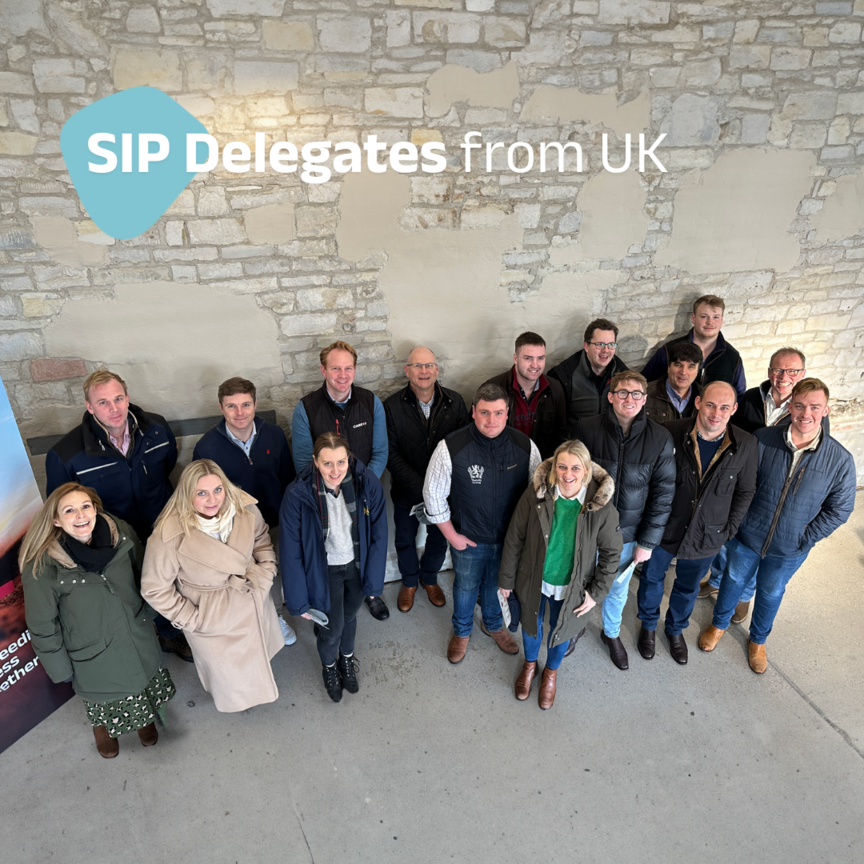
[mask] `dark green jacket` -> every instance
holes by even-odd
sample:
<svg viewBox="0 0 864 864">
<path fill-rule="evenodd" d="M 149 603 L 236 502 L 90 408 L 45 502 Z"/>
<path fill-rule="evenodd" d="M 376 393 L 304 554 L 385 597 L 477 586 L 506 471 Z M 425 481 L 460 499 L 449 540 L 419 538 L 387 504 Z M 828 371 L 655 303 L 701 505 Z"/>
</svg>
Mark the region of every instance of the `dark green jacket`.
<svg viewBox="0 0 864 864">
<path fill-rule="evenodd" d="M 35 651 L 50 678 L 57 683 L 74 675 L 73 687 L 76 693 L 91 702 L 108 702 L 140 693 L 161 666 L 161 652 L 153 625 L 155 615 L 140 595 L 140 578 L 143 548 L 128 524 L 106 514 L 116 554 L 101 574 L 87 573 L 71 559 L 57 541 L 50 546 L 38 577 L 34 577 L 32 563 L 22 573 L 26 619 Z"/>
<path fill-rule="evenodd" d="M 573 610 L 583 604 L 587 590 L 599 607 L 616 576 L 623 545 L 617 511 L 611 503 L 614 491 L 614 481 L 602 467 L 592 462 L 592 478 L 588 487 L 584 506 L 577 520 L 574 567 L 556 628 L 552 634 L 552 646 L 571 639 L 585 626 L 586 617 L 573 615 Z M 520 624 L 529 635 L 536 635 L 544 566 L 554 513 L 553 492 L 547 481 L 553 459 L 547 459 L 536 469 L 533 481 L 518 502 L 509 526 L 503 549 L 499 580 L 500 588 L 515 590 L 521 605 Z"/>
</svg>

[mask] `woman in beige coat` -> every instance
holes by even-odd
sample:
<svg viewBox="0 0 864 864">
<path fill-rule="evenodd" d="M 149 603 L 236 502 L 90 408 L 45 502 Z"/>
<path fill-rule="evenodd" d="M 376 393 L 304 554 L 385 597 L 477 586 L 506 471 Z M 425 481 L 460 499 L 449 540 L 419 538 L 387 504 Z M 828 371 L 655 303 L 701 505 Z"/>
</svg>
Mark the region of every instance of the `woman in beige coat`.
<svg viewBox="0 0 864 864">
<path fill-rule="evenodd" d="M 177 488 L 158 519 L 146 547 L 141 584 L 145 600 L 186 634 L 203 687 L 212 694 L 217 711 L 234 712 L 278 699 L 278 692 L 269 661 L 285 645 L 270 590 L 277 569 L 276 558 L 266 525 L 253 498 L 232 484 L 215 462 L 205 459 L 192 462 L 183 471 Z"/>
</svg>

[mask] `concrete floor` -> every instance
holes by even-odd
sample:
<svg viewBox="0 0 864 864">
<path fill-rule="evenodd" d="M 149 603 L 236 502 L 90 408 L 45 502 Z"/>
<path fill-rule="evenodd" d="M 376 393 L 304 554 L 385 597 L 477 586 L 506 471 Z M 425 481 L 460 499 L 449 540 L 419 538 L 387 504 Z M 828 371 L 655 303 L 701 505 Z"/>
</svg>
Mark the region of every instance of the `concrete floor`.
<svg viewBox="0 0 864 864">
<path fill-rule="evenodd" d="M 111 762 L 98 758 L 80 700 L 74 699 L 0 756 L 4 793 L 0 840 L 3 860 L 15 863 L 220 862 L 231 864 L 458 861 L 638 862 L 848 862 L 864 860 L 864 696 L 861 677 L 861 614 L 864 592 L 864 508 L 859 508 L 850 523 L 817 547 L 791 584 L 768 647 L 769 671 L 759 678 L 746 667 L 746 626 L 731 629 L 711 656 L 697 651 L 694 638 L 709 618 L 714 601 L 699 600 L 688 637 L 690 665 L 677 667 L 660 636 L 657 657 L 648 664 L 635 651 L 634 597 L 626 609 L 623 636 L 632 664 L 625 674 L 614 668 L 599 640 L 597 611 L 586 635 L 561 671 L 555 707 L 542 713 L 535 699 L 519 704 L 511 691 L 522 658 L 505 656 L 476 626 L 465 662 L 453 668 L 444 657 L 450 632 L 449 573 L 443 576 L 449 607 L 439 611 L 421 595 L 410 615 L 395 611 L 396 585 L 386 587 L 393 616 L 380 624 L 361 609 L 358 640 L 361 692 L 333 705 L 323 690 L 310 624 L 298 620 L 299 640 L 273 660 L 281 699 L 238 715 L 219 715 L 191 667 L 172 657 L 168 664 L 179 690 L 157 747 L 145 751 L 134 737 L 121 739 L 121 755 Z"/>
</svg>

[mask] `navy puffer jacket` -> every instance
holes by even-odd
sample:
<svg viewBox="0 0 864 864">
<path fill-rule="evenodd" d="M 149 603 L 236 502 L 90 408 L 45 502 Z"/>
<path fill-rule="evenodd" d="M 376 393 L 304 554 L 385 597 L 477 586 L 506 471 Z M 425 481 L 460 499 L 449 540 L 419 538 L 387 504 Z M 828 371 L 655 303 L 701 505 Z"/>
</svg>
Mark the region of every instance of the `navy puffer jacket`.
<svg viewBox="0 0 864 864">
<path fill-rule="evenodd" d="M 792 557 L 806 552 L 848 520 L 854 506 L 856 479 L 854 461 L 850 453 L 823 429 L 822 439 L 815 450 L 804 452 L 791 479 L 789 473 L 793 455 L 785 440 L 788 425 L 763 428 L 756 432 L 759 454 L 756 493 L 738 532 L 737 539 L 753 551 L 765 556 Z"/>
<path fill-rule="evenodd" d="M 304 468 L 285 493 L 279 513 L 279 564 L 286 606 L 292 616 L 302 615 L 311 608 L 330 614 L 330 600 L 327 558 L 316 483 L 314 466 L 310 464 Z M 363 463 L 351 457 L 350 467 L 354 480 L 357 505 L 360 553 L 359 570 L 365 596 L 379 596 L 383 590 L 388 540 L 388 531 L 384 493 L 380 481 Z"/>
</svg>

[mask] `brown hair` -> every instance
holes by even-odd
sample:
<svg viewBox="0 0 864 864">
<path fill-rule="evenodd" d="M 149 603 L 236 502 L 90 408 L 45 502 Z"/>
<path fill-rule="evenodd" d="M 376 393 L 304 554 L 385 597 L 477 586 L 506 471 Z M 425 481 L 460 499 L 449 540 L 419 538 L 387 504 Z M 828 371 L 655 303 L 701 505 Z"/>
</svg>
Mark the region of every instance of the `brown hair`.
<svg viewBox="0 0 864 864">
<path fill-rule="evenodd" d="M 253 402 L 257 401 L 256 388 L 254 384 L 249 380 L 238 377 L 232 377 L 222 382 L 219 387 L 218 392 L 218 399 L 220 406 L 225 397 L 240 394 L 250 394 L 252 398 Z"/>
<path fill-rule="evenodd" d="M 321 350 L 319 357 L 320 361 L 320 365 L 326 368 L 327 364 L 327 359 L 330 353 L 335 350 L 339 350 L 346 351 L 351 354 L 353 361 L 356 367 L 358 356 L 356 351 L 349 343 L 339 340 L 337 340 Z"/>
<path fill-rule="evenodd" d="M 598 318 L 589 323 L 584 334 L 584 342 L 591 342 L 595 330 L 610 330 L 614 332 L 616 341 L 619 333 L 619 329 L 617 325 L 605 318 Z"/>
<path fill-rule="evenodd" d="M 829 387 L 819 379 L 814 377 L 810 377 L 801 380 L 794 386 L 789 400 L 794 399 L 798 397 L 812 392 L 821 391 L 825 392 L 826 402 L 830 397 Z"/>
<path fill-rule="evenodd" d="M 773 353 L 769 361 L 769 368 L 774 366 L 775 359 L 779 356 L 785 354 L 794 354 L 799 357 L 802 367 L 806 368 L 806 359 L 804 354 L 799 349 L 791 347 L 782 347 Z"/>
<path fill-rule="evenodd" d="M 73 482 L 68 482 L 55 489 L 48 497 L 42 507 L 34 517 L 23 539 L 19 553 L 19 568 L 23 572 L 26 566 L 32 562 L 32 571 L 35 579 L 44 565 L 44 557 L 50 545 L 62 535 L 63 529 L 54 524 L 62 498 L 73 492 L 81 492 L 87 495 L 95 507 L 97 514 L 104 513 L 101 499 L 95 489 Z"/>
<path fill-rule="evenodd" d="M 101 368 L 89 374 L 85 379 L 82 386 L 84 391 L 85 401 L 89 401 L 89 392 L 92 387 L 108 383 L 111 381 L 116 381 L 122 385 L 125 394 L 126 392 L 128 396 L 128 389 L 126 383 L 119 375 L 104 368 Z"/>
<path fill-rule="evenodd" d="M 317 460 L 321 451 L 326 448 L 334 450 L 344 446 L 348 458 L 352 455 L 349 443 L 346 439 L 336 433 L 331 431 L 327 431 L 318 436 L 313 445 L 313 459 Z"/>
<path fill-rule="evenodd" d="M 526 331 L 518 336 L 515 342 L 515 352 L 518 353 L 519 349 L 525 345 L 546 347 L 546 342 L 540 335 L 531 331 Z"/>
<path fill-rule="evenodd" d="M 500 385 L 489 382 L 485 382 L 476 391 L 472 403 L 472 407 L 476 407 L 480 401 L 492 402 L 502 400 L 509 405 L 509 401 L 507 393 Z"/>
<path fill-rule="evenodd" d="M 703 356 L 702 349 L 694 343 L 689 341 L 683 341 L 679 342 L 675 342 L 667 348 L 667 355 L 668 365 L 670 366 L 675 362 L 690 362 L 701 366 L 703 362 Z"/>
<path fill-rule="evenodd" d="M 696 299 L 693 304 L 693 314 L 695 315 L 699 306 L 703 305 L 707 305 L 714 308 L 719 308 L 723 311 L 725 311 L 725 300 L 715 295 L 709 294 L 707 295 L 703 295 Z"/>
<path fill-rule="evenodd" d="M 553 455 L 551 468 L 548 477 L 548 483 L 551 485 L 557 484 L 557 471 L 556 473 L 557 460 L 562 453 L 566 453 L 577 457 L 581 462 L 584 472 L 583 485 L 587 487 L 593 477 L 591 456 L 587 446 L 579 440 L 569 440 L 558 446 Z"/>
<path fill-rule="evenodd" d="M 218 477 L 225 491 L 225 498 L 217 516 L 221 515 L 231 502 L 239 513 L 244 508 L 240 488 L 231 482 L 217 463 L 209 459 L 199 459 L 188 464 L 181 474 L 176 488 L 155 522 L 154 533 L 171 515 L 176 515 L 184 534 L 188 537 L 198 528 L 197 513 L 192 504 L 198 481 L 205 476 L 214 475 Z"/>
<path fill-rule="evenodd" d="M 609 392 L 614 392 L 625 381 L 631 380 L 636 382 L 642 387 L 643 391 L 647 392 L 648 383 L 644 376 L 639 373 L 629 370 L 625 370 L 616 374 L 611 380 L 609 386 Z"/>
</svg>

